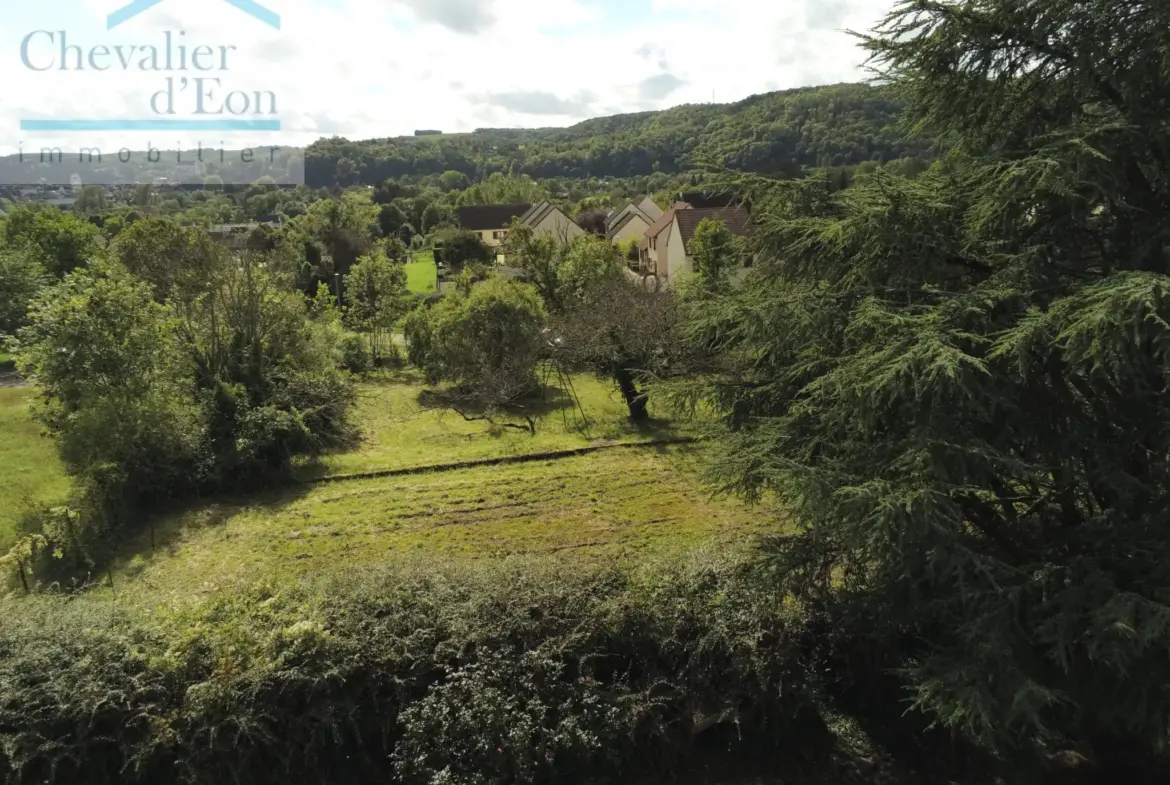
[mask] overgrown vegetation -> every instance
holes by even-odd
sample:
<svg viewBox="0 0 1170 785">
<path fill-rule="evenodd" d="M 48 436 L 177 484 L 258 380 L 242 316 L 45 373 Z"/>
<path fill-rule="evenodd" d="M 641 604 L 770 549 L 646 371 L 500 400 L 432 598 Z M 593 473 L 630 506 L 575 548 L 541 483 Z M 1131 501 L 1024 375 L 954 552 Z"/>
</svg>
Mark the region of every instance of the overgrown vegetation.
<svg viewBox="0 0 1170 785">
<path fill-rule="evenodd" d="M 119 261 L 96 259 L 44 291 L 29 311 L 29 324 L 20 331 L 20 362 L 36 383 L 43 400 L 37 416 L 55 437 L 61 459 L 76 486 L 80 530 L 69 533 L 68 541 L 46 541 L 35 531 L 21 549 L 61 554 L 71 550 L 75 559 L 90 559 L 95 544 L 136 523 L 140 511 L 206 491 L 263 483 L 287 474 L 296 458 L 311 457 L 347 443 L 354 435 L 346 414 L 355 397 L 352 383 L 318 347 L 302 296 L 253 256 L 223 257 L 207 246 L 214 255 L 201 266 L 183 267 L 182 279 L 152 275 L 153 281 L 135 277 Z"/>
<path fill-rule="evenodd" d="M 434 561 L 365 570 L 289 591 L 258 586 L 249 591 L 174 611 L 148 625 L 107 603 L 26 600 L 1 632 L 0 770 L 17 779 L 73 783 L 286 782 L 291 778 L 325 782 L 486 782 L 655 778 L 692 770 L 701 748 L 763 751 L 785 748 L 815 764 L 828 763 L 827 734 L 793 729 L 811 695 L 795 658 L 796 638 L 789 612 L 734 559 L 710 557 L 652 567 L 640 577 L 613 570 L 566 572 L 555 562 L 525 560 L 486 567 Z"/>
<path fill-rule="evenodd" d="M 309 151 L 313 176 L 332 185 L 378 184 L 321 198 L 257 186 L 240 195 L 248 210 L 293 208 L 292 221 L 229 253 L 198 230 L 149 215 L 116 215 L 98 231 L 75 217 L 22 208 L 7 217 L 0 257 L 0 290 L 34 304 L 0 310 L 43 400 L 38 412 L 76 485 L 72 504 L 39 508 L 6 558 L 21 584 L 0 606 L 0 771 L 12 782 L 324 782 L 511 783 L 663 781 L 729 757 L 798 777 L 798 753 L 817 781 L 1163 783 L 1169 766 L 1170 579 L 1166 533 L 1170 236 L 1170 6 L 1149 1 L 903 0 L 864 42 L 885 87 L 840 86 L 749 99 L 734 109 L 696 105 L 653 117 L 606 118 L 556 132 L 495 131 L 411 142 L 324 140 Z M 696 275 L 670 292 L 634 284 L 622 250 L 593 235 L 566 243 L 514 225 L 503 253 L 524 280 L 503 277 L 479 238 L 450 229 L 455 205 L 572 196 L 589 228 L 620 188 L 530 180 L 541 173 L 634 174 L 641 186 L 712 183 L 709 175 L 679 171 L 701 159 L 739 169 L 720 176 L 751 212 L 749 239 L 704 220 L 685 248 Z M 688 451 L 596 443 L 577 422 L 538 434 L 558 405 L 577 404 L 582 369 L 618 388 L 603 439 L 678 432 L 649 418 L 669 402 L 717 445 Z M 366 375 L 367 444 L 327 465 L 413 471 L 274 487 L 258 496 L 256 485 L 320 476 L 326 454 L 352 446 L 354 382 L 340 367 Z M 406 261 L 431 247 L 458 274 L 453 290 L 431 296 Z M 903 107 L 917 137 L 940 140 L 939 160 L 878 161 L 919 149 L 885 125 Z M 373 373 L 401 338 L 416 372 Z M 756 507 L 709 498 L 690 470 L 701 460 L 714 487 Z M 556 459 L 542 448 L 582 443 L 609 451 Z M 525 455 L 526 463 L 471 464 L 484 456 Z M 188 508 L 137 515 L 184 498 Z"/>
<path fill-rule="evenodd" d="M 546 312 L 533 286 L 492 276 L 480 286 L 452 293 L 434 305 L 422 304 L 405 320 L 404 327 L 410 363 L 424 370 L 430 384 L 451 383 L 456 407 L 461 401 L 491 413 L 501 412 L 538 388 L 536 367 L 547 342 L 544 332 Z"/>
</svg>

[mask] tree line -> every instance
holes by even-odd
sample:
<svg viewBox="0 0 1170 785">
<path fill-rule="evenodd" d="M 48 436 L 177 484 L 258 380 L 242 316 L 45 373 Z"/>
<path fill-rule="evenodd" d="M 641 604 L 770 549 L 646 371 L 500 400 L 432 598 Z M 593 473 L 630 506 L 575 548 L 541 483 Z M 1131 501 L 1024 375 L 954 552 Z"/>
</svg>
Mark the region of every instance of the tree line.
<svg viewBox="0 0 1170 785">
<path fill-rule="evenodd" d="M 744 171 L 791 175 L 805 168 L 854 165 L 872 160 L 880 162 L 929 154 L 929 145 L 900 124 L 902 104 L 891 89 L 860 84 L 843 84 L 762 94 L 730 105 L 687 105 L 659 112 L 624 115 L 590 120 L 565 129 L 483 130 L 465 134 L 352 141 L 336 137 L 317 141 L 306 150 L 306 181 L 314 187 L 379 183 L 389 178 L 420 177 L 455 171 L 476 182 L 494 173 L 543 179 L 629 178 L 657 173 L 678 174 L 706 162 Z"/>
</svg>

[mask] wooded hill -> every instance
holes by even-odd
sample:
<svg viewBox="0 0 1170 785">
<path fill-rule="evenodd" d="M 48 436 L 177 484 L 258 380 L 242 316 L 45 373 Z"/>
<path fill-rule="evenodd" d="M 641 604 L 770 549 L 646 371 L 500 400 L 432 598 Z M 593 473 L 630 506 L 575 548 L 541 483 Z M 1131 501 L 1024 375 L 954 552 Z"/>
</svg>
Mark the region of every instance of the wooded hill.
<svg viewBox="0 0 1170 785">
<path fill-rule="evenodd" d="M 477 181 L 496 171 L 539 179 L 646 176 L 655 172 L 676 173 L 709 161 L 740 170 L 776 174 L 794 174 L 804 168 L 854 165 L 870 160 L 884 161 L 925 154 L 929 146 L 906 132 L 900 122 L 902 106 L 890 88 L 856 84 L 839 84 L 760 94 L 732 104 L 685 105 L 666 110 L 591 119 L 567 128 L 523 129 L 481 129 L 471 133 L 351 141 L 337 137 L 317 141 L 306 150 L 307 182 L 312 187 L 380 183 L 388 178 L 419 177 L 455 170 Z"/>
</svg>

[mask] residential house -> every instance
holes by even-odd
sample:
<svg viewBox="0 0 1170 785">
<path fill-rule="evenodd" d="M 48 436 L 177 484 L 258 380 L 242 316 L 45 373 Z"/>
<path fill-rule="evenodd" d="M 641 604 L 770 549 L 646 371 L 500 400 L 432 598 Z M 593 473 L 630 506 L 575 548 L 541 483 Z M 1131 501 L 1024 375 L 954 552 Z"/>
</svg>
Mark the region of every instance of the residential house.
<svg viewBox="0 0 1170 785">
<path fill-rule="evenodd" d="M 232 249 L 241 249 L 245 247 L 252 232 L 259 224 L 253 223 L 238 223 L 234 224 L 227 224 L 215 225 L 208 228 L 208 234 L 216 241 Z"/>
<path fill-rule="evenodd" d="M 663 215 L 663 210 L 647 195 L 638 199 L 629 201 L 611 213 L 607 219 L 606 228 L 607 237 L 613 244 L 623 244 L 633 240 L 640 240 L 648 229 Z"/>
<path fill-rule="evenodd" d="M 509 227 L 514 219 L 526 214 L 533 206 L 528 203 L 511 204 L 473 205 L 458 208 L 457 215 L 459 226 L 464 230 L 477 234 L 484 243 L 491 247 L 498 248 L 506 240 Z"/>
<path fill-rule="evenodd" d="M 704 219 L 711 218 L 723 221 L 734 236 L 746 236 L 750 230 L 750 216 L 745 207 L 738 206 L 697 208 L 679 201 L 648 229 L 639 247 L 642 275 L 655 277 L 660 285 L 670 285 L 672 280 L 682 274 L 692 273 L 694 269 L 690 246 L 698 226 Z"/>
<path fill-rule="evenodd" d="M 520 217 L 520 222 L 525 225 L 531 227 L 536 235 L 550 235 L 559 240 L 566 242 L 584 235 L 586 231 L 559 208 L 550 202 L 546 200 L 533 206 Z"/>
<path fill-rule="evenodd" d="M 668 267 L 668 245 L 675 215 L 678 211 L 692 209 L 688 203 L 676 202 L 647 228 L 638 242 L 640 272 L 644 275 L 657 277 L 661 281 L 665 280 Z M 662 274 L 657 273 L 661 267 Z"/>
</svg>

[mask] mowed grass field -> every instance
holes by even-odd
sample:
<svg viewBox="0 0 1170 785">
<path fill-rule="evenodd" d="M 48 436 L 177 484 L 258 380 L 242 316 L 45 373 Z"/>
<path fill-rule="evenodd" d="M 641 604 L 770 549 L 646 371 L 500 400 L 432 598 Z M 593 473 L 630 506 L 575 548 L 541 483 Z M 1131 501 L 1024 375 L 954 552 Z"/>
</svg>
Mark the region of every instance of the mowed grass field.
<svg viewBox="0 0 1170 785">
<path fill-rule="evenodd" d="M 407 281 L 408 290 L 412 293 L 427 294 L 434 293 L 437 289 L 437 269 L 432 252 L 421 252 L 414 255 L 411 262 L 406 265 Z"/>
<path fill-rule="evenodd" d="M 689 434 L 694 427 L 655 420 L 648 428 L 631 427 L 624 404 L 611 384 L 588 375 L 549 381 L 544 398 L 535 405 L 536 435 L 483 421 L 468 421 L 453 411 L 434 407 L 416 371 L 400 371 L 361 383 L 357 419 L 365 437 L 360 447 L 305 470 L 302 483 L 245 497 L 212 499 L 155 519 L 153 548 L 149 529 L 124 544 L 113 571 L 115 594 L 139 598 L 147 606 L 212 596 L 263 580 L 277 583 L 405 557 L 492 559 L 516 555 L 545 555 L 585 563 L 619 563 L 634 566 L 644 559 L 704 547 L 723 548 L 746 542 L 774 526 L 769 515 L 731 500 L 712 498 L 701 482 L 702 445 L 609 446 Z M 0 515 L 0 547 L 10 545 L 24 497 L 47 503 L 64 498 L 69 486 L 52 447 L 30 416 L 31 388 L 0 389 Z M 389 477 L 321 482 L 326 477 L 573 449 L 601 445 L 608 449 L 580 456 Z"/>
<path fill-rule="evenodd" d="M 58 460 L 53 443 L 41 433 L 41 428 L 32 418 L 30 409 L 35 393 L 31 387 L 0 387 L 0 554 L 10 547 L 16 536 L 17 524 L 29 503 L 48 504 L 63 500 L 69 488 L 69 482 Z"/>
<path fill-rule="evenodd" d="M 149 602 L 180 603 L 262 582 L 281 582 L 404 558 L 424 556 L 488 559 L 519 555 L 543 555 L 563 558 L 582 568 L 588 563 L 616 563 L 633 567 L 647 558 L 669 555 L 698 547 L 734 548 L 767 528 L 764 517 L 735 502 L 711 499 L 697 481 L 695 447 L 617 449 L 564 459 L 317 485 L 246 500 L 225 501 L 172 518 L 156 532 L 157 547 L 151 551 L 148 535 L 141 535 L 114 572 L 114 591 L 134 595 L 142 589 Z"/>
</svg>

